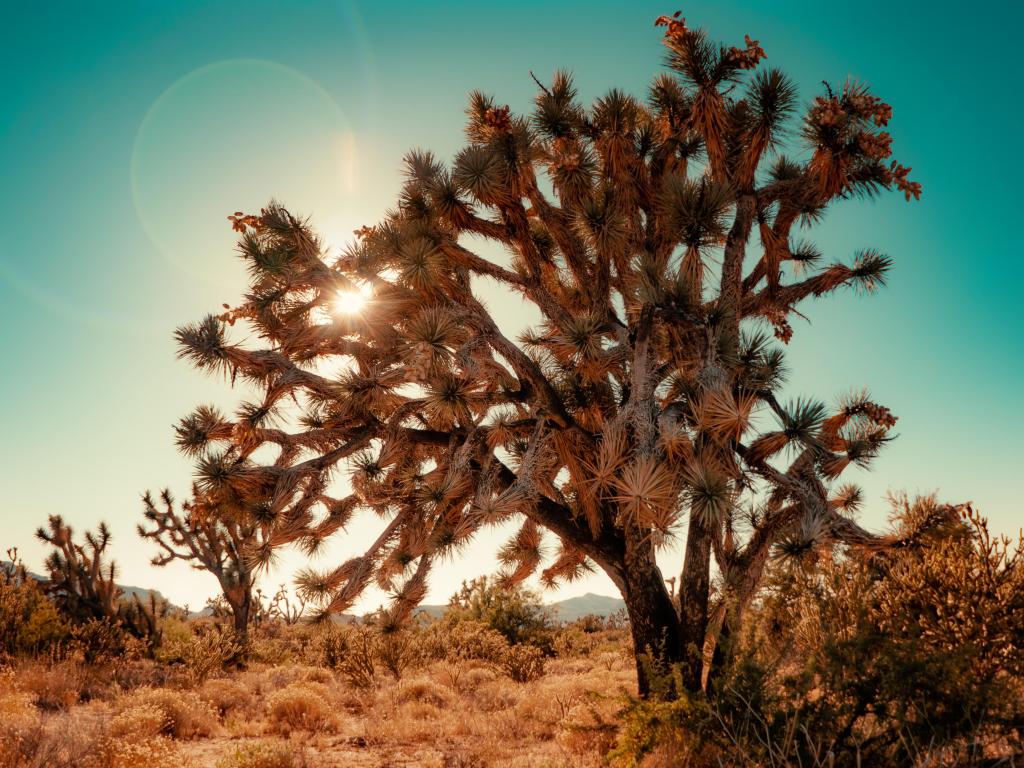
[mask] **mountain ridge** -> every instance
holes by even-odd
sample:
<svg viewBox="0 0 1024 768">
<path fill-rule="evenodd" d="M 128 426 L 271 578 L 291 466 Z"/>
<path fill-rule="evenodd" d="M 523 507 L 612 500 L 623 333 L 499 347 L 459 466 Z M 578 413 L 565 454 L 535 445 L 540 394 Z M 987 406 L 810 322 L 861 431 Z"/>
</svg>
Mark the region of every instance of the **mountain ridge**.
<svg viewBox="0 0 1024 768">
<path fill-rule="evenodd" d="M 563 600 L 545 603 L 545 607 L 552 611 L 555 620 L 570 623 L 586 615 L 609 616 L 625 608 L 624 600 L 617 597 L 588 592 L 583 595 L 567 598 Z M 152 593 L 158 599 L 163 599 L 163 595 L 157 590 L 135 586 L 118 584 L 125 597 L 136 595 L 143 600 L 147 600 Z M 428 604 L 419 606 L 419 610 L 434 618 L 440 617 L 448 608 L 448 604 Z M 45 582 L 48 578 L 29 571 L 28 575 L 36 581 Z M 207 615 L 206 609 L 199 611 L 190 611 L 190 617 Z M 0 569 L 10 569 L 13 564 L 7 561 L 0 561 Z M 172 603 L 172 608 L 183 609 Z"/>
</svg>

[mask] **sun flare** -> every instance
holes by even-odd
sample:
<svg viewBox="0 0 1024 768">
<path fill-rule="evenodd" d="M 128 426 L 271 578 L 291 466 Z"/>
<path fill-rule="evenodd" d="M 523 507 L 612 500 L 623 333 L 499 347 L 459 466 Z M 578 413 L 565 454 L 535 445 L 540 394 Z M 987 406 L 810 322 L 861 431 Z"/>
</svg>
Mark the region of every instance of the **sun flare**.
<svg viewBox="0 0 1024 768">
<path fill-rule="evenodd" d="M 339 291 L 334 302 L 334 312 L 338 314 L 350 315 L 360 313 L 365 307 L 372 295 L 372 286 L 368 283 L 360 284 L 355 290 Z"/>
</svg>

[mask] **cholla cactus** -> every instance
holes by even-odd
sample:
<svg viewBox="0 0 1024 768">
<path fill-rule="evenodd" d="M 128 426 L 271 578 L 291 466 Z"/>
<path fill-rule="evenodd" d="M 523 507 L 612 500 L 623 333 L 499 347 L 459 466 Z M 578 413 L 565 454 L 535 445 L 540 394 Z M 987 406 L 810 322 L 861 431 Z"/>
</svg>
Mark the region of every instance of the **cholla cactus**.
<svg viewBox="0 0 1024 768">
<path fill-rule="evenodd" d="M 809 523 L 815 539 L 873 548 L 884 543 L 845 516 L 858 494 L 834 487 L 849 465 L 867 466 L 887 441 L 896 417 L 862 393 L 829 407 L 815 400 L 779 401 L 784 355 L 765 328 L 785 344 L 794 333 L 789 321 L 807 298 L 881 287 L 892 260 L 872 249 L 823 266 L 820 250 L 797 236 L 797 224 L 814 224 L 833 203 L 894 188 L 918 196 L 905 168 L 890 162 L 889 107 L 853 81 L 816 99 L 804 116 L 796 156 L 781 154 L 798 104 L 794 85 L 778 70 L 760 68 L 765 51 L 748 37 L 743 47 L 719 46 L 677 16 L 660 18 L 671 71 L 656 77 L 644 101 L 614 89 L 586 108 L 564 71 L 540 88 L 532 116 L 520 117 L 484 93 L 470 94 L 466 145 L 447 166 L 428 152 L 411 152 L 398 205 L 377 226 L 363 227 L 339 258 L 329 257 L 309 225 L 274 202 L 258 214 L 230 216 L 251 280 L 241 303 L 177 331 L 180 355 L 205 371 L 242 379 L 259 393 L 231 417 L 205 406 L 180 422 L 180 448 L 196 458 L 200 490 L 222 514 L 263 520 L 273 529 L 263 554 L 292 541 L 314 550 L 361 508 L 377 512 L 383 528 L 362 554 L 323 573 L 302 573 L 299 587 L 327 613 L 347 610 L 371 582 L 392 591 L 390 623 L 403 622 L 422 598 L 433 562 L 469 546 L 482 527 L 515 522 L 519 528 L 498 555 L 510 584 L 539 572 L 550 585 L 600 567 L 623 592 L 637 651 L 684 664 L 684 685 L 699 688 L 705 648 L 715 641 L 708 615 L 737 617 L 754 594 L 773 546 Z M 480 299 L 485 285 L 539 314 L 539 324 L 514 341 Z M 669 593 L 655 554 L 685 528 L 688 534 L 675 596 Z M 350 492 L 338 499 L 328 493 L 332 472 L 350 469 Z M 724 580 L 720 606 L 709 604 L 712 553 Z M 244 325 L 260 343 L 249 347 L 228 338 L 232 326 Z"/>
<path fill-rule="evenodd" d="M 144 516 L 152 528 L 142 523 L 136 527 L 139 535 L 156 543 L 161 550 L 151 561 L 160 568 L 175 560 L 189 562 L 194 568 L 207 571 L 216 577 L 231 615 L 234 631 L 245 636 L 253 619 L 253 591 L 256 577 L 253 551 L 264 544 L 266 530 L 255 518 L 216 514 L 216 510 L 209 509 L 201 494 L 194 487 L 192 499 L 183 503 L 180 512 L 175 509 L 174 499 L 168 490 L 161 492 L 159 504 L 148 491 L 143 497 Z"/>
</svg>

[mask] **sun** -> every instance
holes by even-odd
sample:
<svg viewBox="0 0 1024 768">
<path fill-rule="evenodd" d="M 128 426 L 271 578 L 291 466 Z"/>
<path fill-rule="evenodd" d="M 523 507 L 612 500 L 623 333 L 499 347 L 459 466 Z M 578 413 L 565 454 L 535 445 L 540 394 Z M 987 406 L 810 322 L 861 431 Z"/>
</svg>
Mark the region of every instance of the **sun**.
<svg viewBox="0 0 1024 768">
<path fill-rule="evenodd" d="M 334 313 L 339 314 L 351 315 L 361 312 L 365 307 L 372 295 L 372 286 L 368 283 L 363 283 L 353 290 L 345 291 L 339 291 L 334 302 Z"/>
</svg>

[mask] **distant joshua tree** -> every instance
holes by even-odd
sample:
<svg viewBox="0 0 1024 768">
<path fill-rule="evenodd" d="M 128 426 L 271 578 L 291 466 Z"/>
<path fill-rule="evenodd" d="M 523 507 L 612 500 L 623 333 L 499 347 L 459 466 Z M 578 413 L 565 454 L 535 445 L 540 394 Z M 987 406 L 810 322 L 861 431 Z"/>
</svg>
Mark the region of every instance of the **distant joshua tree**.
<svg viewBox="0 0 1024 768">
<path fill-rule="evenodd" d="M 307 602 L 301 594 L 291 598 L 285 585 L 281 584 L 278 590 L 272 598 L 267 612 L 269 617 L 288 626 L 296 625 L 304 618 Z"/>
<path fill-rule="evenodd" d="M 53 548 L 45 563 L 49 578 L 44 588 L 60 610 L 75 623 L 83 624 L 92 621 L 102 621 L 120 627 L 135 637 L 146 641 L 151 647 L 158 642 L 160 633 L 159 621 L 168 611 L 168 604 L 151 592 L 148 601 L 142 601 L 136 593 L 125 599 L 123 589 L 116 584 L 117 568 L 115 562 L 107 557 L 107 550 L 112 537 L 107 525 L 101 521 L 96 532 L 85 531 L 83 543 L 75 543 L 73 530 L 59 515 L 49 516 L 47 528 L 40 527 L 36 533 L 37 538 Z"/>
<path fill-rule="evenodd" d="M 182 421 L 178 444 L 197 459 L 198 482 L 223 515 L 257 514 L 274 523 L 274 545 L 294 541 L 314 550 L 359 508 L 376 511 L 384 528 L 364 553 L 324 573 L 302 573 L 299 586 L 327 612 L 344 612 L 372 581 L 394 593 L 388 621 L 402 623 L 423 597 L 434 561 L 467 548 L 481 528 L 515 522 L 519 527 L 498 555 L 510 584 L 538 572 L 547 584 L 576 578 L 596 566 L 610 577 L 625 598 L 637 656 L 680 667 L 683 687 L 696 691 L 713 671 L 716 641 L 734 628 L 755 594 L 772 551 L 797 554 L 842 542 L 856 553 L 893 543 L 861 528 L 846 514 L 861 503 L 858 489 L 837 483 L 849 465 L 867 466 L 888 440 L 897 418 L 863 392 L 847 396 L 831 408 L 811 398 L 780 402 L 784 354 L 766 332 L 786 344 L 804 301 L 849 289 L 866 293 L 884 284 L 891 258 L 869 249 L 830 264 L 796 229 L 816 223 L 832 203 L 894 189 L 917 199 L 921 188 L 891 156 L 890 107 L 854 80 L 824 90 L 801 116 L 795 155 L 781 154 L 797 104 L 796 87 L 781 71 L 759 68 L 766 52 L 749 36 L 742 48 L 719 45 L 677 16 L 660 18 L 670 72 L 656 77 L 644 101 L 613 89 L 588 108 L 578 102 L 570 75 L 561 71 L 539 88 L 532 117 L 519 117 L 482 92 L 470 94 L 466 145 L 448 167 L 424 150 L 406 156 L 406 180 L 396 207 L 377 226 L 363 227 L 340 257 L 330 259 L 308 224 L 273 202 L 257 215 L 230 215 L 251 280 L 242 303 L 177 331 L 180 354 L 204 371 L 240 378 L 260 393 L 232 418 L 205 407 Z M 513 342 L 479 297 L 486 284 L 539 312 L 540 324 Z M 673 595 L 654 556 L 686 529 L 685 553 Z M 326 495 L 329 479 L 341 466 L 351 469 L 351 494 L 339 500 Z M 229 340 L 228 326 L 242 324 L 263 342 L 250 347 Z M 712 555 L 721 574 L 721 589 L 711 591 Z M 651 692 L 642 659 L 638 663 L 640 691 Z"/>
<path fill-rule="evenodd" d="M 256 550 L 266 542 L 266 530 L 255 515 L 237 516 L 218 514 L 206 504 L 201 493 L 194 487 L 192 499 L 181 504 L 180 512 L 175 510 L 175 501 L 166 488 L 160 495 L 159 504 L 148 491 L 143 497 L 144 518 L 155 527 L 139 524 L 136 529 L 139 535 L 156 543 L 161 551 L 152 560 L 153 565 L 162 567 L 175 560 L 188 561 L 196 570 L 205 570 L 217 578 L 236 633 L 245 636 L 255 616 L 254 593 L 257 566 L 261 561 Z"/>
</svg>

